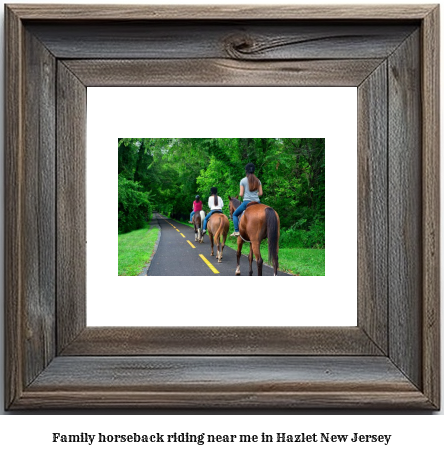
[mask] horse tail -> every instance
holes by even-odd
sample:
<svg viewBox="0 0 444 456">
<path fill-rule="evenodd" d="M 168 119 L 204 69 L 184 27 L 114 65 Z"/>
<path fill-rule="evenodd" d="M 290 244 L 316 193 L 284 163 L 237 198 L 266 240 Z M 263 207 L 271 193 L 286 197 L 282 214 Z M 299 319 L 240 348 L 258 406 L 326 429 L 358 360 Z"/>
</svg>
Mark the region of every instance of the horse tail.
<svg viewBox="0 0 444 456">
<path fill-rule="evenodd" d="M 220 217 L 220 224 L 218 229 L 217 230 L 215 235 L 215 239 L 219 240 L 220 237 L 223 233 L 224 228 L 225 224 L 225 217 Z"/>
<path fill-rule="evenodd" d="M 271 207 L 266 207 L 265 212 L 267 229 L 268 247 L 268 260 L 269 262 L 273 261 L 274 274 L 277 275 L 278 264 L 279 232 L 280 223 L 276 213 Z"/>
</svg>

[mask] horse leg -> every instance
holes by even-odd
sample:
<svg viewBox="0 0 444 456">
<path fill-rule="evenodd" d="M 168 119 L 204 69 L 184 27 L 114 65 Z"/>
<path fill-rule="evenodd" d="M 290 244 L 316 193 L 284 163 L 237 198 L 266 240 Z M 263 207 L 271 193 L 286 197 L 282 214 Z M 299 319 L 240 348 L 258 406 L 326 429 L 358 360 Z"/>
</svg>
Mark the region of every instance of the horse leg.
<svg viewBox="0 0 444 456">
<path fill-rule="evenodd" d="M 221 240 L 219 237 L 218 242 L 218 262 L 221 263 L 222 257 L 222 247 Z"/>
<path fill-rule="evenodd" d="M 220 257 L 221 261 L 223 257 L 223 252 L 226 240 L 227 234 L 228 233 L 224 233 L 223 238 L 221 245 L 221 250 Z"/>
<path fill-rule="evenodd" d="M 209 234 L 208 232 L 210 240 L 211 246 L 211 256 L 214 256 L 214 247 L 213 238 L 213 234 L 209 232 Z"/>
<path fill-rule="evenodd" d="M 244 242 L 240 236 L 239 236 L 237 241 L 238 245 L 237 250 L 237 266 L 236 270 L 235 275 L 241 275 L 240 268 L 240 261 L 242 250 L 243 242 Z"/>
<path fill-rule="evenodd" d="M 216 249 L 216 257 L 219 263 L 221 262 L 220 259 L 220 240 L 218 235 L 216 235 L 214 239 L 215 239 Z"/>
<path fill-rule="evenodd" d="M 253 252 L 256 258 L 258 270 L 258 276 L 262 276 L 262 269 L 263 261 L 260 252 L 260 242 L 252 242 L 251 244 Z"/>
<path fill-rule="evenodd" d="M 193 216 L 193 226 L 195 234 L 195 242 L 199 241 L 198 240 L 198 232 L 197 227 Z"/>
<path fill-rule="evenodd" d="M 252 265 L 253 261 L 253 251 L 252 244 L 250 244 L 250 249 L 248 258 L 249 260 L 249 275 L 252 276 L 253 274 L 253 269 Z"/>
</svg>

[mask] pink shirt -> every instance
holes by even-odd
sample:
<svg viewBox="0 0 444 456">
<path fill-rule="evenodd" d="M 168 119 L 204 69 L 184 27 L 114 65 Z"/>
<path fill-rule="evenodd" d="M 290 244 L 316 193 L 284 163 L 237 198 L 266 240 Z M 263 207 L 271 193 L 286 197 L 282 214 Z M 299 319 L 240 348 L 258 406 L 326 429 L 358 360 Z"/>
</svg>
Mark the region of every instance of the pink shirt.
<svg viewBox="0 0 444 456">
<path fill-rule="evenodd" d="M 202 201 L 197 202 L 195 201 L 194 200 L 193 205 L 194 211 L 197 212 L 202 210 Z"/>
</svg>

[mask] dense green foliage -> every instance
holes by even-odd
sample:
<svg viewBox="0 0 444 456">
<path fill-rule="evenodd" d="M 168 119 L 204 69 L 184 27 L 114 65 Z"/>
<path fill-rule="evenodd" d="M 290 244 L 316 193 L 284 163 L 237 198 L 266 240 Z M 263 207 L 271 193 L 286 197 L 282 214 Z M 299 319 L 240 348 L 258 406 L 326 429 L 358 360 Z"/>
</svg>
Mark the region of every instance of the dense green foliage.
<svg viewBox="0 0 444 456">
<path fill-rule="evenodd" d="M 262 202 L 272 207 L 278 212 L 281 222 L 280 247 L 323 248 L 325 244 L 325 140 L 321 138 L 213 138 L 209 139 L 183 138 L 119 138 L 119 177 L 138 183 L 140 191 L 145 193 L 155 209 L 169 216 L 184 220 L 188 217 L 196 194 L 201 195 L 205 210 L 211 187 L 215 186 L 225 203 L 224 212 L 228 215 L 228 196 L 239 195 L 239 182 L 245 175 L 245 166 L 249 161 L 255 164 L 257 177 L 261 180 L 263 188 Z"/>
<path fill-rule="evenodd" d="M 138 183 L 119 175 L 118 182 L 118 221 L 119 233 L 125 233 L 143 227 L 145 223 L 150 220 L 152 213 L 152 207 L 148 197 L 148 193 L 142 191 L 142 186 Z"/>
</svg>

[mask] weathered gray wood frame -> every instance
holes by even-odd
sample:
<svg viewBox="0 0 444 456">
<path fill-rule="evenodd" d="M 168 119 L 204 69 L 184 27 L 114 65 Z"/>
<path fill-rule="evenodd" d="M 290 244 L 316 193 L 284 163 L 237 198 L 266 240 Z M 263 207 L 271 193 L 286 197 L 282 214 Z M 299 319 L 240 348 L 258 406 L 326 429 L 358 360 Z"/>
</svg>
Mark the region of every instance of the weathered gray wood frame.
<svg viewBox="0 0 444 456">
<path fill-rule="evenodd" d="M 440 405 L 439 374 L 439 11 L 437 5 L 316 7 L 160 7 L 61 5 L 6 5 L 6 33 L 6 409 L 110 407 L 214 407 L 407 408 L 438 409 Z M 101 328 L 85 327 L 85 188 L 86 86 L 209 85 L 358 86 L 358 327 L 345 328 Z"/>
</svg>

